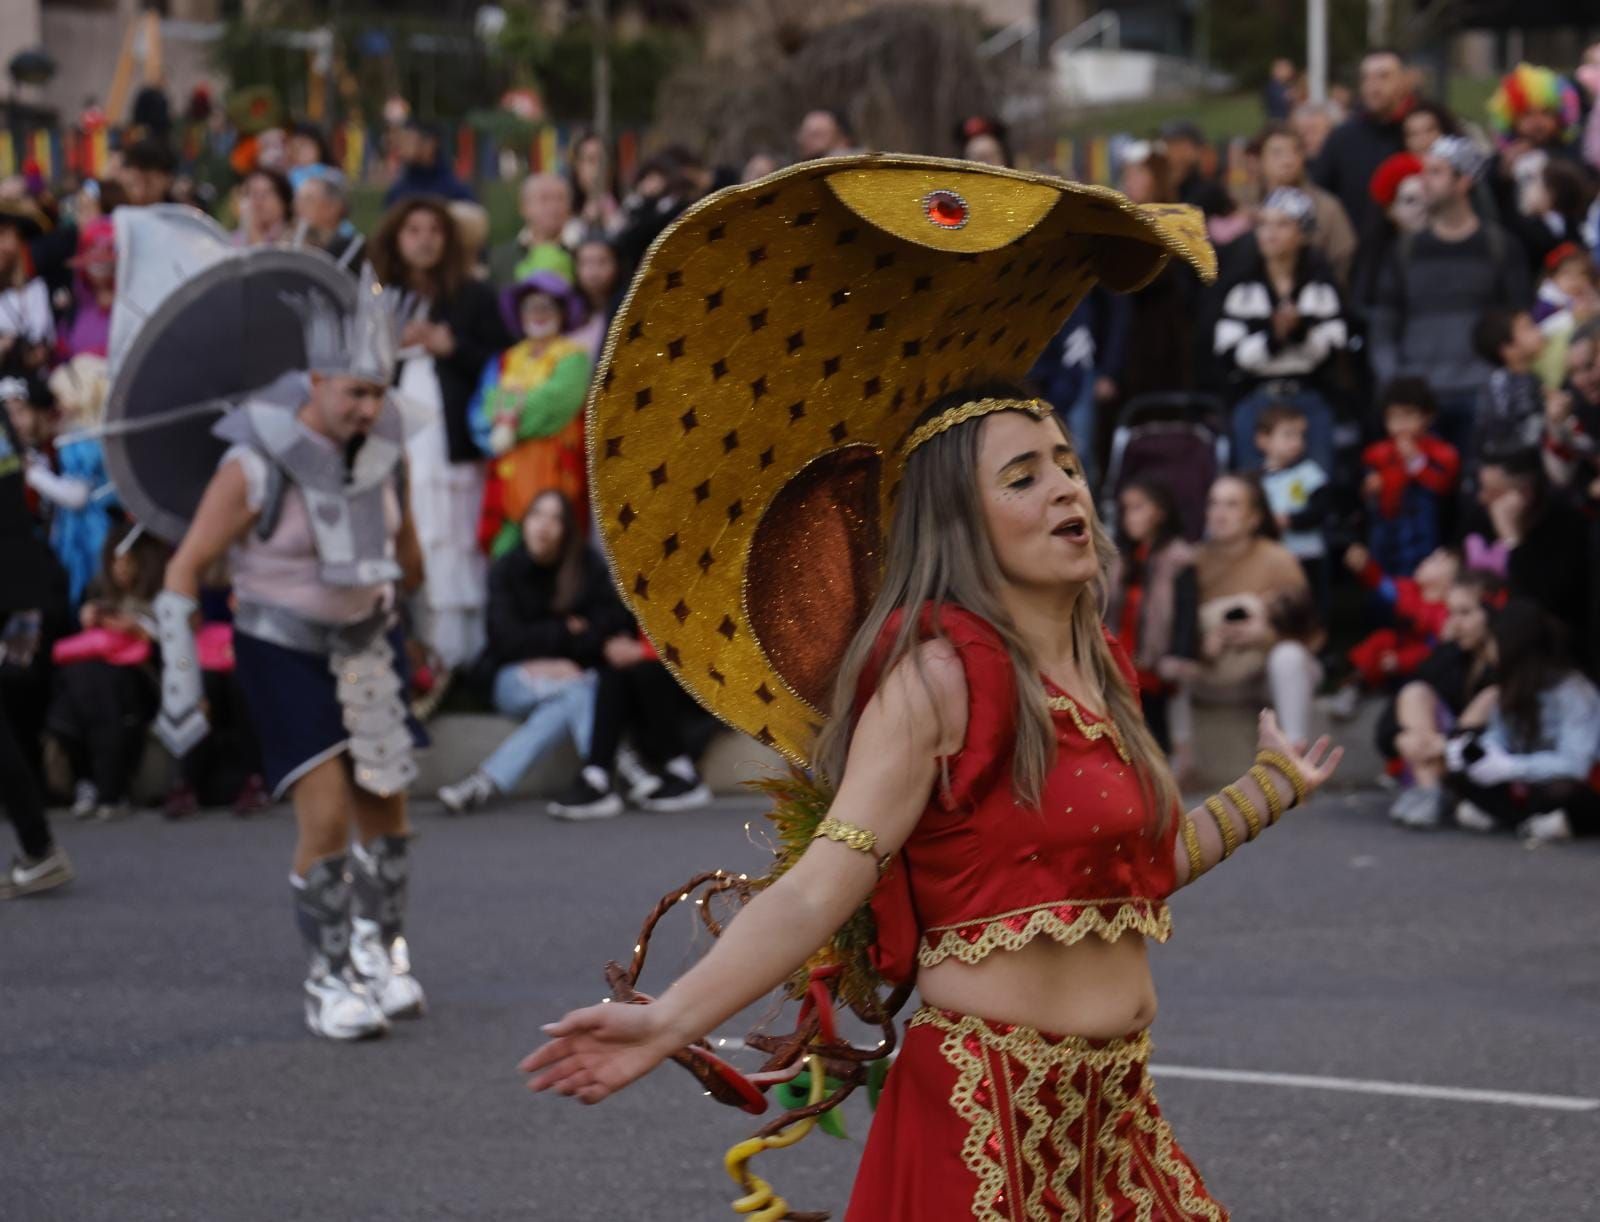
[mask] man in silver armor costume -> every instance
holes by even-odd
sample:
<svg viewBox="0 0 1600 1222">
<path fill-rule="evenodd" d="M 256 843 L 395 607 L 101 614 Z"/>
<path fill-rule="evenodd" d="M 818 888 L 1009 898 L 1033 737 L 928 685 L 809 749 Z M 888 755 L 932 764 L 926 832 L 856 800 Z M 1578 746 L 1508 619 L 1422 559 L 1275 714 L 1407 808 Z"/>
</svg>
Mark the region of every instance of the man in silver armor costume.
<svg viewBox="0 0 1600 1222">
<path fill-rule="evenodd" d="M 316 1035 L 343 1040 L 382 1035 L 392 1019 L 419 1016 L 426 1005 L 402 936 L 408 875 L 406 789 L 416 773 L 411 751 L 422 735 L 407 709 L 395 617 L 396 588 L 421 584 L 421 558 L 406 506 L 403 421 L 391 392 L 397 345 L 392 302 L 367 275 L 353 312 L 314 290 L 290 301 L 305 333 L 306 365 L 231 404 L 213 431 L 228 447 L 166 571 L 165 588 L 155 603 L 164 669 L 158 736 L 181 757 L 209 731 L 193 637 L 202 574 L 226 554 L 231 558 L 236 605 L 234 629 L 235 670 L 261 741 L 268 787 L 292 800 L 299 830 L 290 879 L 297 924 L 311 954 L 304 1001 L 307 1025 Z"/>
</svg>

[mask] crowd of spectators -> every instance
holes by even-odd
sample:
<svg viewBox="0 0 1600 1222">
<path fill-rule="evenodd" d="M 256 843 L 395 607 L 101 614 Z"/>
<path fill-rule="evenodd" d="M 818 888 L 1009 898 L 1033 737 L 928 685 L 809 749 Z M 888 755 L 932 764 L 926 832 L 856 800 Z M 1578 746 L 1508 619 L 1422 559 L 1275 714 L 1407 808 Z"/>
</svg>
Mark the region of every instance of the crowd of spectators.
<svg viewBox="0 0 1600 1222">
<path fill-rule="evenodd" d="M 1214 287 L 1175 261 L 1131 298 L 1093 290 L 1041 356 L 1031 378 L 1067 422 L 1122 540 L 1107 616 L 1133 652 L 1147 717 L 1183 774 L 1192 762 L 1193 703 L 1270 700 L 1291 736 L 1311 735 L 1320 689 L 1329 714 L 1350 717 L 1370 697 L 1384 701 L 1378 738 L 1399 791 L 1393 815 L 1407 826 L 1515 827 L 1542 840 L 1597 829 L 1590 772 L 1600 754 L 1600 698 L 1590 684 L 1600 606 L 1600 334 L 1596 241 L 1600 234 L 1600 48 L 1572 81 L 1524 64 L 1504 80 L 1482 128 L 1419 94 L 1416 73 L 1393 51 L 1368 53 L 1349 110 L 1297 100 L 1293 64 L 1275 64 L 1264 126 L 1245 144 L 1244 177 L 1219 177 L 1217 150 L 1187 121 L 1120 147 L 1117 184 L 1136 204 L 1190 203 L 1203 210 L 1222 268 Z M 571 819 L 702 804 L 710 798 L 693 759 L 708 734 L 619 601 L 592 546 L 581 409 L 614 310 L 651 241 L 689 205 L 717 187 L 773 172 L 787 158 L 758 148 L 741 168 L 709 166 L 685 147 L 661 148 L 622 182 L 612 147 L 593 133 L 572 141 L 563 171 L 531 173 L 520 186 L 517 233 L 491 245 L 488 218 L 429 126 L 407 120 L 394 133 L 395 168 L 381 220 L 366 234 L 351 221 L 352 188 L 312 126 L 261 147 L 220 212 L 239 246 L 314 246 L 354 276 L 365 261 L 404 297 L 400 390 L 429 420 L 408 442 L 409 488 L 427 579 L 407 608 L 418 701 L 426 708 L 477 701 L 518 722 L 491 755 L 439 796 L 457 814 L 511 793 L 545 754 L 567 743 L 580 766 L 551 812 Z M 124 812 L 155 702 L 148 605 L 162 552 L 121 510 L 94 433 L 106 398 L 105 356 L 117 268 L 110 212 L 174 199 L 179 167 L 164 145 L 148 139 L 122 149 L 115 173 L 58 198 L 37 184 L 0 184 L 0 385 L 5 435 L 33 533 L 48 541 L 60 566 L 59 601 L 28 652 L 13 623 L 1 672 L 10 725 L 25 746 L 54 737 L 68 761 L 78 815 Z M 227 677 L 225 574 L 206 618 L 220 640 L 207 690 L 225 748 L 172 768 L 166 807 L 175 816 L 216 801 L 262 807 L 246 721 Z M 1118 457 L 1112 436 L 1134 410 L 1159 398 L 1225 440 L 1228 466 L 1192 506 Z M 797 126 L 795 159 L 855 152 L 860 143 L 841 114 L 817 108 Z M 979 116 L 960 126 L 950 151 L 997 166 L 1013 163 L 1006 126 Z"/>
</svg>

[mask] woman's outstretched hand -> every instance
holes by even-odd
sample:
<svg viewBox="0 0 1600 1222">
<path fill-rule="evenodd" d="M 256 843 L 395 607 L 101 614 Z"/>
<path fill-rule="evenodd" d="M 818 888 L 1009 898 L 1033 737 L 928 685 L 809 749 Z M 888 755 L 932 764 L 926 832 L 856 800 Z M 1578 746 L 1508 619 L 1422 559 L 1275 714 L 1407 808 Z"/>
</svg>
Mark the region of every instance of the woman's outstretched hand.
<svg viewBox="0 0 1600 1222">
<path fill-rule="evenodd" d="M 645 1075 L 681 1045 L 665 1028 L 658 1005 L 604 1003 L 571 1012 L 557 1022 L 542 1027 L 549 1041 L 522 1060 L 518 1069 L 531 1076 L 526 1085 L 535 1092 L 551 1090 L 593 1105 Z"/>
<path fill-rule="evenodd" d="M 1324 785 L 1333 775 L 1343 757 L 1343 748 L 1334 746 L 1331 739 L 1326 736 L 1321 737 L 1307 749 L 1304 743 L 1290 741 L 1280 727 L 1275 712 L 1265 708 L 1259 716 L 1258 750 L 1277 752 L 1287 757 L 1299 770 L 1309 795 Z"/>
</svg>

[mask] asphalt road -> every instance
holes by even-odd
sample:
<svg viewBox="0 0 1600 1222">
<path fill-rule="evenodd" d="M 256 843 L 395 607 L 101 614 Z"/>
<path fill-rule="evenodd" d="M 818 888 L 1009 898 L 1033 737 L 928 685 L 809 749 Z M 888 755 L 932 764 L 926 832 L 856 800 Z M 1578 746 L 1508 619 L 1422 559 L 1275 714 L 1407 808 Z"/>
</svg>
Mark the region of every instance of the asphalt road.
<svg viewBox="0 0 1600 1222">
<path fill-rule="evenodd" d="M 597 1109 L 525 1094 L 513 1066 L 538 1040 L 538 1023 L 603 995 L 602 962 L 630 951 L 642 913 L 665 891 L 703 866 L 759 867 L 763 856 L 742 831 L 755 806 L 727 801 L 711 812 L 570 826 L 511 809 L 455 823 L 419 808 L 410 941 L 434 1012 L 375 1043 L 340 1047 L 310 1038 L 299 1021 L 298 984 L 303 967 L 285 895 L 291 824 L 283 813 L 244 823 L 222 815 L 174 826 L 148 814 L 116 825 L 60 826 L 81 878 L 62 894 L 0 905 L 0 1217 L 10 1222 L 515 1219 L 560 1221 L 733 1219 L 720 1153 L 753 1125 L 705 1098 L 671 1066 Z M 1372 796 L 1323 799 L 1175 902 L 1176 937 L 1153 953 L 1164 1008 L 1155 1030 L 1160 1094 L 1179 1137 L 1238 1222 L 1476 1222 L 1600 1218 L 1600 1110 L 1341 1090 L 1283 1081 L 1216 1081 L 1212 1069 L 1600 1099 L 1600 845 L 1525 850 L 1508 840 L 1391 831 Z M 818 1136 L 758 1164 L 798 1208 L 843 1208 L 868 1118 L 864 1102 L 851 1101 L 848 1142 Z M 647 986 L 656 988 L 695 951 L 687 923 L 660 937 Z"/>
</svg>

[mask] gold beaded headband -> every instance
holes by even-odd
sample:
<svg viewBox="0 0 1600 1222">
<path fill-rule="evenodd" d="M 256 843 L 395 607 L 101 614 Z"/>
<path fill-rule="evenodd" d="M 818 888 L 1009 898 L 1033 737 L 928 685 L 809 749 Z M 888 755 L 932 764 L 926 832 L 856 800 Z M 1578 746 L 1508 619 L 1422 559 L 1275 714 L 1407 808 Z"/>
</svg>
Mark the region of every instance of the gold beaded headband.
<svg viewBox="0 0 1600 1222">
<path fill-rule="evenodd" d="M 1036 420 L 1044 419 L 1052 410 L 1049 403 L 1040 399 L 985 398 L 964 403 L 946 410 L 915 429 L 906 440 L 904 451 L 908 455 L 922 445 L 951 428 L 969 421 L 998 411 L 1013 410 L 1025 412 Z"/>
</svg>

